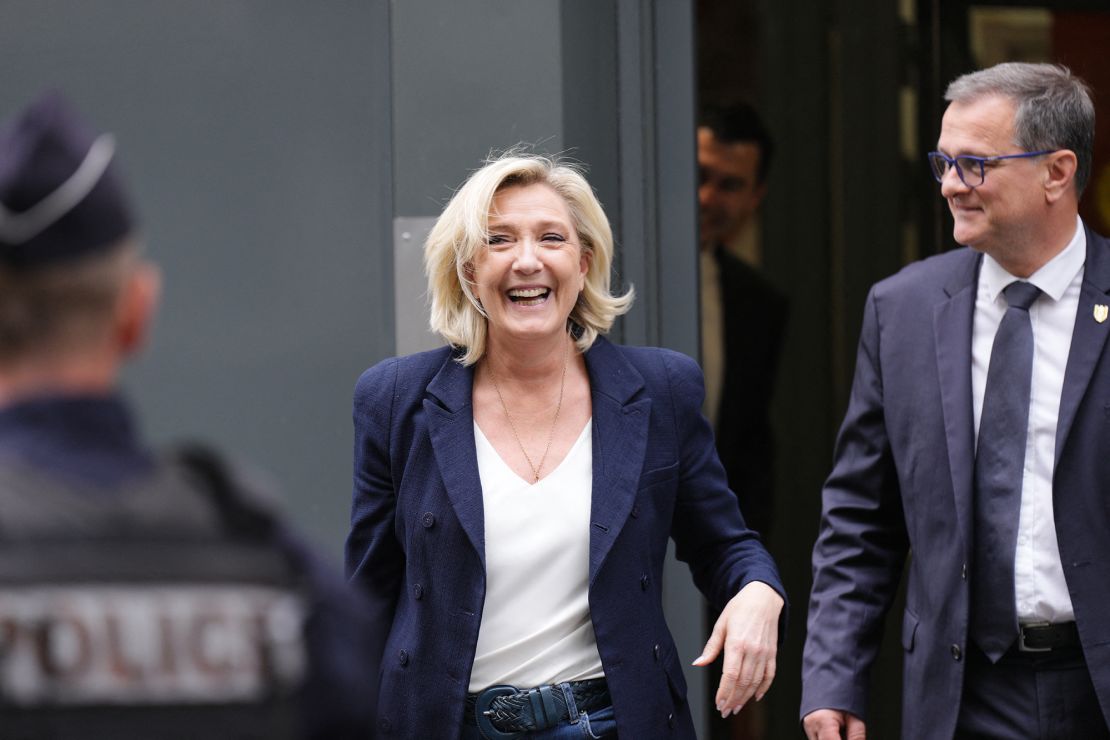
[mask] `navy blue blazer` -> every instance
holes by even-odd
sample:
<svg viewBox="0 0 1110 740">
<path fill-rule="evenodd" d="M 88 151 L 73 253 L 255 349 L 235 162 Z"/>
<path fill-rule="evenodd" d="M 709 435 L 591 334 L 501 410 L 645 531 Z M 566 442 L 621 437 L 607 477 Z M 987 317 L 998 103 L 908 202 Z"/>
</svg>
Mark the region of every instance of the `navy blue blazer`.
<svg viewBox="0 0 1110 740">
<path fill-rule="evenodd" d="M 867 300 L 851 400 L 838 440 L 834 468 L 825 485 L 821 529 L 813 557 L 815 572 L 803 666 L 802 716 L 818 708 L 837 708 L 867 718 L 868 673 L 879 647 L 883 618 L 893 599 L 909 550 L 907 601 L 902 623 L 902 646 L 905 651 L 902 738 L 952 738 L 959 709 L 968 631 L 972 542 L 974 437 L 971 380 L 972 324 L 981 254 L 964 248 L 918 262 L 874 286 Z M 1110 242 L 1088 229 L 1086 263 L 1057 424 L 1053 503 L 1060 553 L 1085 656 L 1104 715 L 1110 718 L 1110 362 L 1105 346 L 1110 324 L 1094 319 L 1095 306 L 1110 304 Z"/>
<path fill-rule="evenodd" d="M 719 609 L 749 581 L 760 580 L 784 594 L 774 563 L 755 533 L 745 527 L 717 456 L 709 424 L 700 411 L 704 393 L 701 371 L 689 357 L 663 349 L 620 347 L 600 337 L 585 355 L 591 385 L 593 422 L 593 477 L 590 540 L 589 604 L 598 647 L 614 704 L 619 735 L 631 738 L 694 737 L 681 661 L 663 618 L 662 575 L 668 537 L 674 537 L 678 557 L 689 564 L 698 587 Z M 345 553 L 349 577 L 377 600 L 393 604 L 395 616 L 382 661 L 378 725 L 381 735 L 414 738 L 455 737 L 461 724 L 484 601 L 485 585 L 483 500 L 476 458 L 471 397 L 474 371 L 457 363 L 448 348 L 384 361 L 361 375 L 354 398 L 355 473 L 351 528 Z"/>
</svg>

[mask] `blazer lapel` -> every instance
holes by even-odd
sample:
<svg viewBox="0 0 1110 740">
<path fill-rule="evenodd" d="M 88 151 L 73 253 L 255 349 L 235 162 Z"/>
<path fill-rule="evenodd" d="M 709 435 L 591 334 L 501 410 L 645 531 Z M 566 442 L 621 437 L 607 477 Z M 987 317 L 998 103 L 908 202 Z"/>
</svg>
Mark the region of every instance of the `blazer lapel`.
<svg viewBox="0 0 1110 740">
<path fill-rule="evenodd" d="M 1084 274 L 1070 349 L 1066 368 L 1056 432 L 1056 460 L 1060 459 L 1061 450 L 1066 442 L 1078 408 L 1089 384 L 1095 367 L 1105 345 L 1110 323 L 1095 321 L 1095 305 L 1108 305 L 1107 293 L 1110 288 L 1110 243 L 1087 228 L 1086 232 L 1087 246 Z"/>
<path fill-rule="evenodd" d="M 934 308 L 934 332 L 940 387 L 941 402 L 950 470 L 959 530 L 968 543 L 972 518 L 972 497 L 975 449 L 971 381 L 971 357 L 972 329 L 980 256 L 968 250 L 967 258 L 943 290 L 950 298 Z"/>
<path fill-rule="evenodd" d="M 636 497 L 647 441 L 651 402 L 649 398 L 635 398 L 644 387 L 642 376 L 607 339 L 599 338 L 585 355 L 591 386 L 593 429 L 593 464 L 590 540 L 590 580 L 591 584 L 628 517 Z"/>
<path fill-rule="evenodd" d="M 447 495 L 463 528 L 484 565 L 484 512 L 480 478 L 477 465 L 472 406 L 473 367 L 465 367 L 456 362 L 453 354 L 449 354 L 443 366 L 427 387 L 427 396 L 422 404 L 426 412 L 430 439 Z"/>
</svg>

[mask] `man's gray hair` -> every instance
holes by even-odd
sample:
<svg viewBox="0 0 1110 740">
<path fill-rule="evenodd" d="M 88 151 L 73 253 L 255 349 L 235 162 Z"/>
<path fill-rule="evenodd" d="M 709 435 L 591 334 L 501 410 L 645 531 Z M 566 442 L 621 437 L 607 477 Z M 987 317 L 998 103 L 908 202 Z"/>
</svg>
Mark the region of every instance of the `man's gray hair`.
<svg viewBox="0 0 1110 740">
<path fill-rule="evenodd" d="M 1075 178 L 1077 195 L 1081 195 L 1091 176 L 1095 125 L 1095 110 L 1088 84 L 1061 65 L 1008 62 L 958 77 L 948 86 L 945 96 L 946 101 L 967 103 L 993 95 L 1007 96 L 1017 104 L 1014 120 L 1015 145 L 1026 151 L 1069 149 L 1076 155 L 1078 163 Z"/>
</svg>

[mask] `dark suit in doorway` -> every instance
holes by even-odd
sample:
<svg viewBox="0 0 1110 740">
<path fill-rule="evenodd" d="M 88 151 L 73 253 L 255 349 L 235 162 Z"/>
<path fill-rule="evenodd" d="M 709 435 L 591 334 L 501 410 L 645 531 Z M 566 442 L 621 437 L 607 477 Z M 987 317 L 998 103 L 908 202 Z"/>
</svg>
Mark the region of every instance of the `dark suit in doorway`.
<svg viewBox="0 0 1110 740">
<path fill-rule="evenodd" d="M 720 400 L 716 417 L 716 445 L 732 490 L 736 492 L 745 520 L 751 528 L 765 535 L 772 529 L 774 512 L 774 467 L 776 446 L 770 416 L 770 401 L 773 394 L 788 314 L 787 298 L 757 270 L 724 248 L 718 248 L 715 255 L 718 264 L 722 310 L 724 358 Z"/>
</svg>

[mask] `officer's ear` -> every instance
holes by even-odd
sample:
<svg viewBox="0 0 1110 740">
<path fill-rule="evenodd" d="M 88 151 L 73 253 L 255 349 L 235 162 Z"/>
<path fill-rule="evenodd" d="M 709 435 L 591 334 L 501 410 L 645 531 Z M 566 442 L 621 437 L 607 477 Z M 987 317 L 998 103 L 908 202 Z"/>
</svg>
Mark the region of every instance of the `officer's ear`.
<svg viewBox="0 0 1110 740">
<path fill-rule="evenodd" d="M 117 307 L 115 336 L 121 353 L 125 355 L 135 354 L 145 346 L 161 294 L 161 275 L 159 269 L 151 263 L 142 261 L 134 266 L 123 287 Z"/>
</svg>

